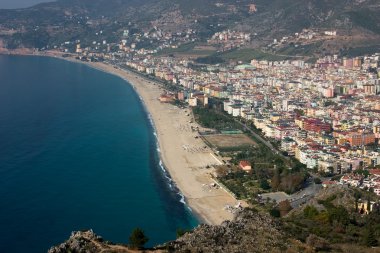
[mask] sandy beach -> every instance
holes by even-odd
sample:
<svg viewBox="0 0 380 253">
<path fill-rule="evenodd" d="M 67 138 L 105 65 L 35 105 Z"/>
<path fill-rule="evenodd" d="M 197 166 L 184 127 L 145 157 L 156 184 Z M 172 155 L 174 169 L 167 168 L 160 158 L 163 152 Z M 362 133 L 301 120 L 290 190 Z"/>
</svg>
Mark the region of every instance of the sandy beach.
<svg viewBox="0 0 380 253">
<path fill-rule="evenodd" d="M 194 138 L 198 133 L 192 131 L 191 126 L 197 126 L 192 117 L 190 109 L 181 109 L 173 105 L 159 102 L 158 98 L 165 91 L 157 83 L 146 79 L 130 71 L 119 69 L 107 64 L 96 62 L 92 63 L 88 62 L 83 62 L 70 57 L 62 58 L 60 52 L 50 52 L 42 55 L 38 53 L 25 50 L 6 52 L 0 50 L 2 54 L 35 55 L 57 57 L 62 59 L 85 64 L 92 67 L 118 76 L 128 81 L 134 88 L 140 97 L 152 119 L 156 130 L 159 144 L 161 158 L 165 167 L 181 192 L 185 197 L 186 203 L 202 223 L 217 225 L 226 220 L 231 220 L 234 215 L 229 211 L 225 210 L 226 205 L 234 206 L 238 203 L 236 199 L 228 193 L 222 188 L 210 187 L 215 183 L 210 174 L 212 170 L 205 167 L 220 164 L 219 158 L 205 144 L 200 138 Z"/>
<path fill-rule="evenodd" d="M 185 197 L 186 202 L 196 215 L 200 218 L 202 222 L 209 224 L 220 224 L 225 220 L 230 220 L 234 217 L 232 213 L 223 208 L 227 205 L 236 205 L 237 201 L 229 194 L 221 188 L 217 189 L 209 186 L 215 182 L 210 175 L 211 169 L 206 169 L 207 166 L 218 165 L 220 161 L 200 138 L 194 138 L 198 134 L 192 131 L 191 125 L 195 126 L 197 123 L 190 123 L 193 119 L 189 109 L 182 109 L 170 104 L 161 103 L 158 99 L 164 90 L 158 84 L 147 80 L 129 71 L 121 70 L 102 63 L 87 63 L 91 66 L 119 76 L 127 80 L 131 83 L 141 98 L 152 118 L 157 132 L 162 161 L 176 184 Z"/>
</svg>

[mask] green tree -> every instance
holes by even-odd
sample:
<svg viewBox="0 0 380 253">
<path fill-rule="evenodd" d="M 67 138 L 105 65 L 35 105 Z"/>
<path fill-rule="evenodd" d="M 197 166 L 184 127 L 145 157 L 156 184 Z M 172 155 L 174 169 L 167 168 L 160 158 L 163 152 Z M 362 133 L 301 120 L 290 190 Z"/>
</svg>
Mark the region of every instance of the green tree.
<svg viewBox="0 0 380 253">
<path fill-rule="evenodd" d="M 355 212 L 358 212 L 359 211 L 358 206 L 358 200 L 359 199 L 355 198 Z"/>
<path fill-rule="evenodd" d="M 365 245 L 369 247 L 373 247 L 378 245 L 378 242 L 376 238 L 375 237 L 374 231 L 372 227 L 373 226 L 368 226 L 368 227 L 364 233 L 364 241 Z"/>
<path fill-rule="evenodd" d="M 356 189 L 354 193 L 355 201 L 355 211 L 358 212 L 359 212 L 359 206 L 358 208 L 359 200 L 362 194 L 357 190 Z"/>
<path fill-rule="evenodd" d="M 281 182 L 280 174 L 277 168 L 274 173 L 274 177 L 273 175 L 271 182 L 271 186 L 273 190 L 278 190 L 279 187 Z"/>
<path fill-rule="evenodd" d="M 349 222 L 349 214 L 347 210 L 342 206 L 337 206 L 339 207 L 330 208 L 332 209 L 328 210 L 330 224 L 331 223 L 334 221 L 335 221 L 343 225 L 347 225 Z"/>
<path fill-rule="evenodd" d="M 288 193 L 292 193 L 302 188 L 305 178 L 305 177 L 303 173 L 296 172 L 298 173 L 289 174 L 285 176 L 282 177 L 281 180 L 280 186 L 278 188 Z"/>
<path fill-rule="evenodd" d="M 185 229 L 179 228 L 176 230 L 176 237 L 179 238 L 186 234 L 186 233 L 190 231 Z"/>
<path fill-rule="evenodd" d="M 280 211 L 276 208 L 274 208 L 269 211 L 269 212 L 271 216 L 278 218 L 281 216 Z"/>
<path fill-rule="evenodd" d="M 314 183 L 317 184 L 321 184 L 322 182 L 323 181 L 319 178 L 314 178 Z"/>
<path fill-rule="evenodd" d="M 149 238 L 145 235 L 143 230 L 139 228 L 135 228 L 132 232 L 129 238 L 129 246 L 133 249 L 138 249 L 143 248 L 145 244 L 149 241 Z"/>
<path fill-rule="evenodd" d="M 261 181 L 260 179 L 260 187 L 265 190 L 269 190 L 271 188 L 267 180 L 266 179 L 262 179 Z"/>
</svg>

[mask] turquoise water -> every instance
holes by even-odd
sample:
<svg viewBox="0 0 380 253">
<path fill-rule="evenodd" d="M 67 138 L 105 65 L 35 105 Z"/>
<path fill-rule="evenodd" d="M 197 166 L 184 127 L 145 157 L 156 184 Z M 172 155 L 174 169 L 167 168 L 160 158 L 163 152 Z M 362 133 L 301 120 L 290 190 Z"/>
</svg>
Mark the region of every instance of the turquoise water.
<svg viewBox="0 0 380 253">
<path fill-rule="evenodd" d="M 56 59 L 39 57 L 0 56 L 0 252 L 44 252 L 52 245 L 61 242 L 70 235 L 71 231 L 91 228 L 108 240 L 127 243 L 130 232 L 134 227 L 141 227 L 150 239 L 149 246 L 175 238 L 176 228 L 194 227 L 198 222 L 180 201 L 181 197 L 169 181 L 159 165 L 155 138 L 148 117 L 134 90 L 122 79 L 86 66 Z"/>
</svg>

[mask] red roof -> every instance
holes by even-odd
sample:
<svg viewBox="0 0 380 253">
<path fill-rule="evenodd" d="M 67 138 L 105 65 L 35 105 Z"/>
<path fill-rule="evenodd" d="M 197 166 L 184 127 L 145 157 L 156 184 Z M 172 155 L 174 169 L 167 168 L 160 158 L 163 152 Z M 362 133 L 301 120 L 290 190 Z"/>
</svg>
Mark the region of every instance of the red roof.
<svg viewBox="0 0 380 253">
<path fill-rule="evenodd" d="M 380 169 L 373 169 L 369 170 L 369 173 L 373 175 L 380 175 Z"/>
<path fill-rule="evenodd" d="M 243 161 L 240 161 L 239 165 L 242 167 L 251 166 L 250 162 L 245 160 L 241 160 Z"/>
</svg>

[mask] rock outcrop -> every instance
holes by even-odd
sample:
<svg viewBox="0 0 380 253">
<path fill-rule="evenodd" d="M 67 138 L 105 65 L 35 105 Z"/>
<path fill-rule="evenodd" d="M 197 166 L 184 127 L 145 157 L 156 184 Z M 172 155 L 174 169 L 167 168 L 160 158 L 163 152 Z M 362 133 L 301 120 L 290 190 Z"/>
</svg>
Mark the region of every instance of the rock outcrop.
<svg viewBox="0 0 380 253">
<path fill-rule="evenodd" d="M 273 218 L 268 215 L 252 209 L 246 209 L 238 213 L 234 221 L 227 221 L 218 226 L 204 225 L 200 225 L 191 232 L 187 233 L 178 239 L 152 249 L 143 251 L 144 252 L 192 252 L 196 253 L 205 252 L 209 253 L 218 252 L 228 253 L 247 252 L 253 253 L 266 252 L 311 252 L 305 244 L 294 240 L 288 240 L 285 234 L 281 229 L 281 225 L 280 221 Z M 73 232 L 67 241 L 57 246 L 51 248 L 47 253 L 64 253 L 68 252 L 83 253 L 108 252 L 140 252 L 130 250 L 127 246 L 114 244 L 105 241 L 91 230 L 85 231 Z"/>
<path fill-rule="evenodd" d="M 223 252 L 229 253 L 248 252 L 254 253 L 265 252 L 287 252 L 285 251 L 294 248 L 295 244 L 305 251 L 308 247 L 299 242 L 289 241 L 284 233 L 281 229 L 280 221 L 274 219 L 268 215 L 251 209 L 245 209 L 236 216 L 235 220 L 231 222 L 227 221 L 220 226 L 200 225 L 192 232 L 186 234 L 177 240 L 167 244 L 167 248 L 176 252 Z M 299 252 L 297 251 L 289 251 L 292 252 Z"/>
<path fill-rule="evenodd" d="M 92 253 L 105 252 L 103 253 L 110 252 L 121 253 L 134 252 L 130 250 L 126 246 L 122 245 L 113 244 L 109 242 L 105 242 L 101 237 L 97 235 L 91 230 L 86 231 L 79 231 L 73 232 L 68 240 L 61 244 L 57 246 L 55 246 L 48 250 L 48 253 Z"/>
</svg>

